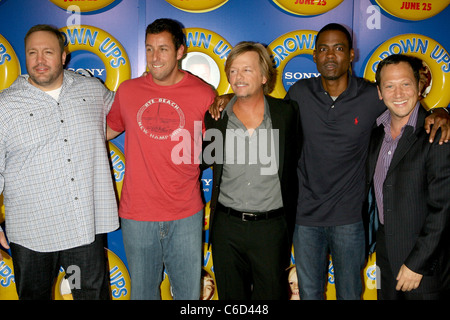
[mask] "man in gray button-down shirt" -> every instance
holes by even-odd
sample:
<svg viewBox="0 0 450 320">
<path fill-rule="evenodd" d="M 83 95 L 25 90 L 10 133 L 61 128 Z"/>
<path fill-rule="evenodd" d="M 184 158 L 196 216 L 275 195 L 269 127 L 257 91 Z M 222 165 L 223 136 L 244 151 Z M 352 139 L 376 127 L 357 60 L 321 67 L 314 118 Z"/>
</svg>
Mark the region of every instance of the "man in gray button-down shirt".
<svg viewBox="0 0 450 320">
<path fill-rule="evenodd" d="M 244 41 L 232 49 L 227 59 L 225 70 L 235 96 L 228 104 L 220 119 L 216 121 L 206 112 L 205 123 L 206 130 L 203 157 L 205 163 L 213 166 L 213 186 L 210 207 L 210 237 L 219 299 L 287 299 L 287 275 L 285 271 L 289 264 L 291 241 L 291 233 L 293 229 L 298 187 L 296 168 L 300 146 L 298 108 L 296 102 L 287 102 L 265 95 L 270 91 L 273 70 L 267 51 L 262 45 Z"/>
</svg>

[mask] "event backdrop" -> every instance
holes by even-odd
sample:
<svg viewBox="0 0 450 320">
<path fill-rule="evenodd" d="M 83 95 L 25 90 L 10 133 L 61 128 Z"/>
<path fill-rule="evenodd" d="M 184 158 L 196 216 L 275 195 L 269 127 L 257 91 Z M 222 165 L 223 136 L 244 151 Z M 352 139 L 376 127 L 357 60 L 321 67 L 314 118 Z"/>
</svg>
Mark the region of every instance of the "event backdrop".
<svg viewBox="0 0 450 320">
<path fill-rule="evenodd" d="M 43 23 L 55 25 L 64 33 L 70 57 L 67 68 L 89 77 L 98 77 L 113 92 L 123 80 L 141 76 L 146 69 L 145 54 L 145 27 L 155 19 L 165 17 L 179 20 L 185 27 L 188 52 L 181 66 L 203 78 L 214 86 L 219 94 L 231 92 L 224 71 L 224 64 L 231 47 L 244 40 L 261 42 L 271 50 L 274 66 L 278 72 L 276 85 L 272 95 L 282 99 L 290 86 L 299 79 L 319 76 L 312 58 L 315 36 L 320 28 L 330 22 L 340 23 L 352 31 L 356 57 L 351 69 L 355 74 L 373 81 L 376 65 L 383 58 L 394 53 L 404 53 L 421 57 L 429 68 L 430 84 L 423 101 L 429 108 L 449 105 L 450 96 L 449 83 L 450 57 L 446 48 L 450 48 L 450 39 L 446 33 L 449 28 L 450 0 L 241 0 L 0 0 L 0 90 L 9 86 L 19 74 L 26 74 L 23 38 L 30 26 Z M 112 299 L 129 299 L 131 286 L 120 229 L 109 235 L 107 252 L 110 265 Z M 16 299 L 13 267 L 8 250 L 3 250 L 5 259 L 0 262 L 0 299 Z M 114 176 L 119 194 L 126 169 L 126 160 L 123 155 L 123 134 L 109 143 Z M 205 299 L 218 299 L 214 286 L 214 268 L 210 252 L 205 243 L 203 268 L 205 276 Z M 371 254 L 364 272 L 364 299 L 376 299 L 376 273 L 375 254 Z M 204 235 L 207 240 L 209 227 L 208 221 L 211 179 L 211 169 L 202 174 L 203 188 L 206 202 Z M 55 299 L 71 299 L 69 284 L 63 278 L 65 270 L 61 270 L 55 289 Z M 333 270 L 331 257 L 329 268 L 327 291 L 327 299 L 335 299 Z M 166 277 L 161 286 L 163 299 L 171 300 L 170 283 Z M 199 69 L 199 63 L 190 63 L 192 57 L 204 60 L 203 68 Z M 4 207 L 2 206 L 0 223 L 4 222 Z M 290 263 L 295 264 L 294 255 Z"/>
</svg>

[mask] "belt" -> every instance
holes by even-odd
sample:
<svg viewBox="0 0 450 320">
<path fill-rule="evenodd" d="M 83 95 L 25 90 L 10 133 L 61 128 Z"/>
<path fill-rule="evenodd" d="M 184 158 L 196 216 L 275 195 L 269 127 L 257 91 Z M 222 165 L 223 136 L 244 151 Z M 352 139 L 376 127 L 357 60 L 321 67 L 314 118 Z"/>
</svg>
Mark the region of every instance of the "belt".
<svg viewBox="0 0 450 320">
<path fill-rule="evenodd" d="M 217 206 L 217 210 L 219 210 L 232 216 L 238 217 L 239 218 L 243 221 L 254 221 L 265 220 L 273 218 L 280 216 L 284 214 L 284 212 L 283 208 L 281 208 L 265 212 L 246 212 L 238 211 L 228 207 L 223 206 L 222 204 L 218 203 Z"/>
</svg>

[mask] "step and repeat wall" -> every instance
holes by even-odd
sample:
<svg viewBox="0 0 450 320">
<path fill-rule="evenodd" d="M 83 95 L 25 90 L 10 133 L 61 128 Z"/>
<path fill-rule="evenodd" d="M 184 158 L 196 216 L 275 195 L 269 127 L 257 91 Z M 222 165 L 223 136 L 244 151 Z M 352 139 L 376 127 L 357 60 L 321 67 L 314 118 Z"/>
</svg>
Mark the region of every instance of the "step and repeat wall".
<svg viewBox="0 0 450 320">
<path fill-rule="evenodd" d="M 429 83 L 423 98 L 424 104 L 429 108 L 448 105 L 450 101 L 449 79 L 450 71 L 450 39 L 446 33 L 449 28 L 450 0 L 418 0 L 414 1 L 390 0 L 112 0 L 0 0 L 0 90 L 7 88 L 19 75 L 25 73 L 24 37 L 29 28 L 36 24 L 52 24 L 60 29 L 66 40 L 66 49 L 70 54 L 66 68 L 87 76 L 100 78 L 109 89 L 115 91 L 124 80 L 141 76 L 146 69 L 145 52 L 145 30 L 147 25 L 158 18 L 172 18 L 181 22 L 186 30 L 187 54 L 182 63 L 182 67 L 201 77 L 215 87 L 218 94 L 232 92 L 223 69 L 229 50 L 239 42 L 245 40 L 261 42 L 270 49 L 278 77 L 272 96 L 282 98 L 296 80 L 319 76 L 312 58 L 315 37 L 320 28 L 330 22 L 340 23 L 352 30 L 356 57 L 351 69 L 356 75 L 373 81 L 377 63 L 392 53 L 404 53 L 420 57 L 426 64 Z M 108 246 L 105 250 L 109 259 L 112 299 L 117 300 L 130 299 L 130 280 L 120 229 L 108 235 Z M 124 154 L 124 134 L 109 142 L 111 163 L 119 197 L 126 168 Z M 4 259 L 0 263 L 0 299 L 17 299 L 12 262 L 8 250 L 1 248 Z M 204 243 L 203 280 L 204 287 L 202 299 L 219 299 L 214 283 L 214 267 L 210 250 Z M 376 253 L 369 257 L 363 273 L 364 283 L 363 299 L 376 300 Z M 202 174 L 203 190 L 206 201 L 204 228 L 205 242 L 209 235 L 209 208 L 212 174 L 210 169 Z M 69 286 L 64 277 L 65 272 L 62 268 L 54 289 L 54 299 L 72 299 Z M 335 300 L 333 264 L 330 256 L 326 297 Z M 166 275 L 161 286 L 162 299 L 171 300 L 170 281 Z M 288 281 L 296 287 L 295 258 L 292 254 Z M 5 212 L 0 195 L 1 214 L 0 221 L 4 226 Z"/>
</svg>

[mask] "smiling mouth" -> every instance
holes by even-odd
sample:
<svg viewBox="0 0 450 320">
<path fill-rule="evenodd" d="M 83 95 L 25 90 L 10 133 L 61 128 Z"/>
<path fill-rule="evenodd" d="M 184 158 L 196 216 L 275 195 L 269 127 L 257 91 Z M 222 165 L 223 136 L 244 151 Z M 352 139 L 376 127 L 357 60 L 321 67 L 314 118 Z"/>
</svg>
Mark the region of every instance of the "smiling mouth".
<svg viewBox="0 0 450 320">
<path fill-rule="evenodd" d="M 405 104 L 408 100 L 402 100 L 404 101 L 393 102 L 394 105 L 401 105 Z"/>
<path fill-rule="evenodd" d="M 39 67 L 35 67 L 34 70 L 38 73 L 43 73 L 49 70 L 49 68 L 44 66 L 37 66 Z"/>
</svg>

